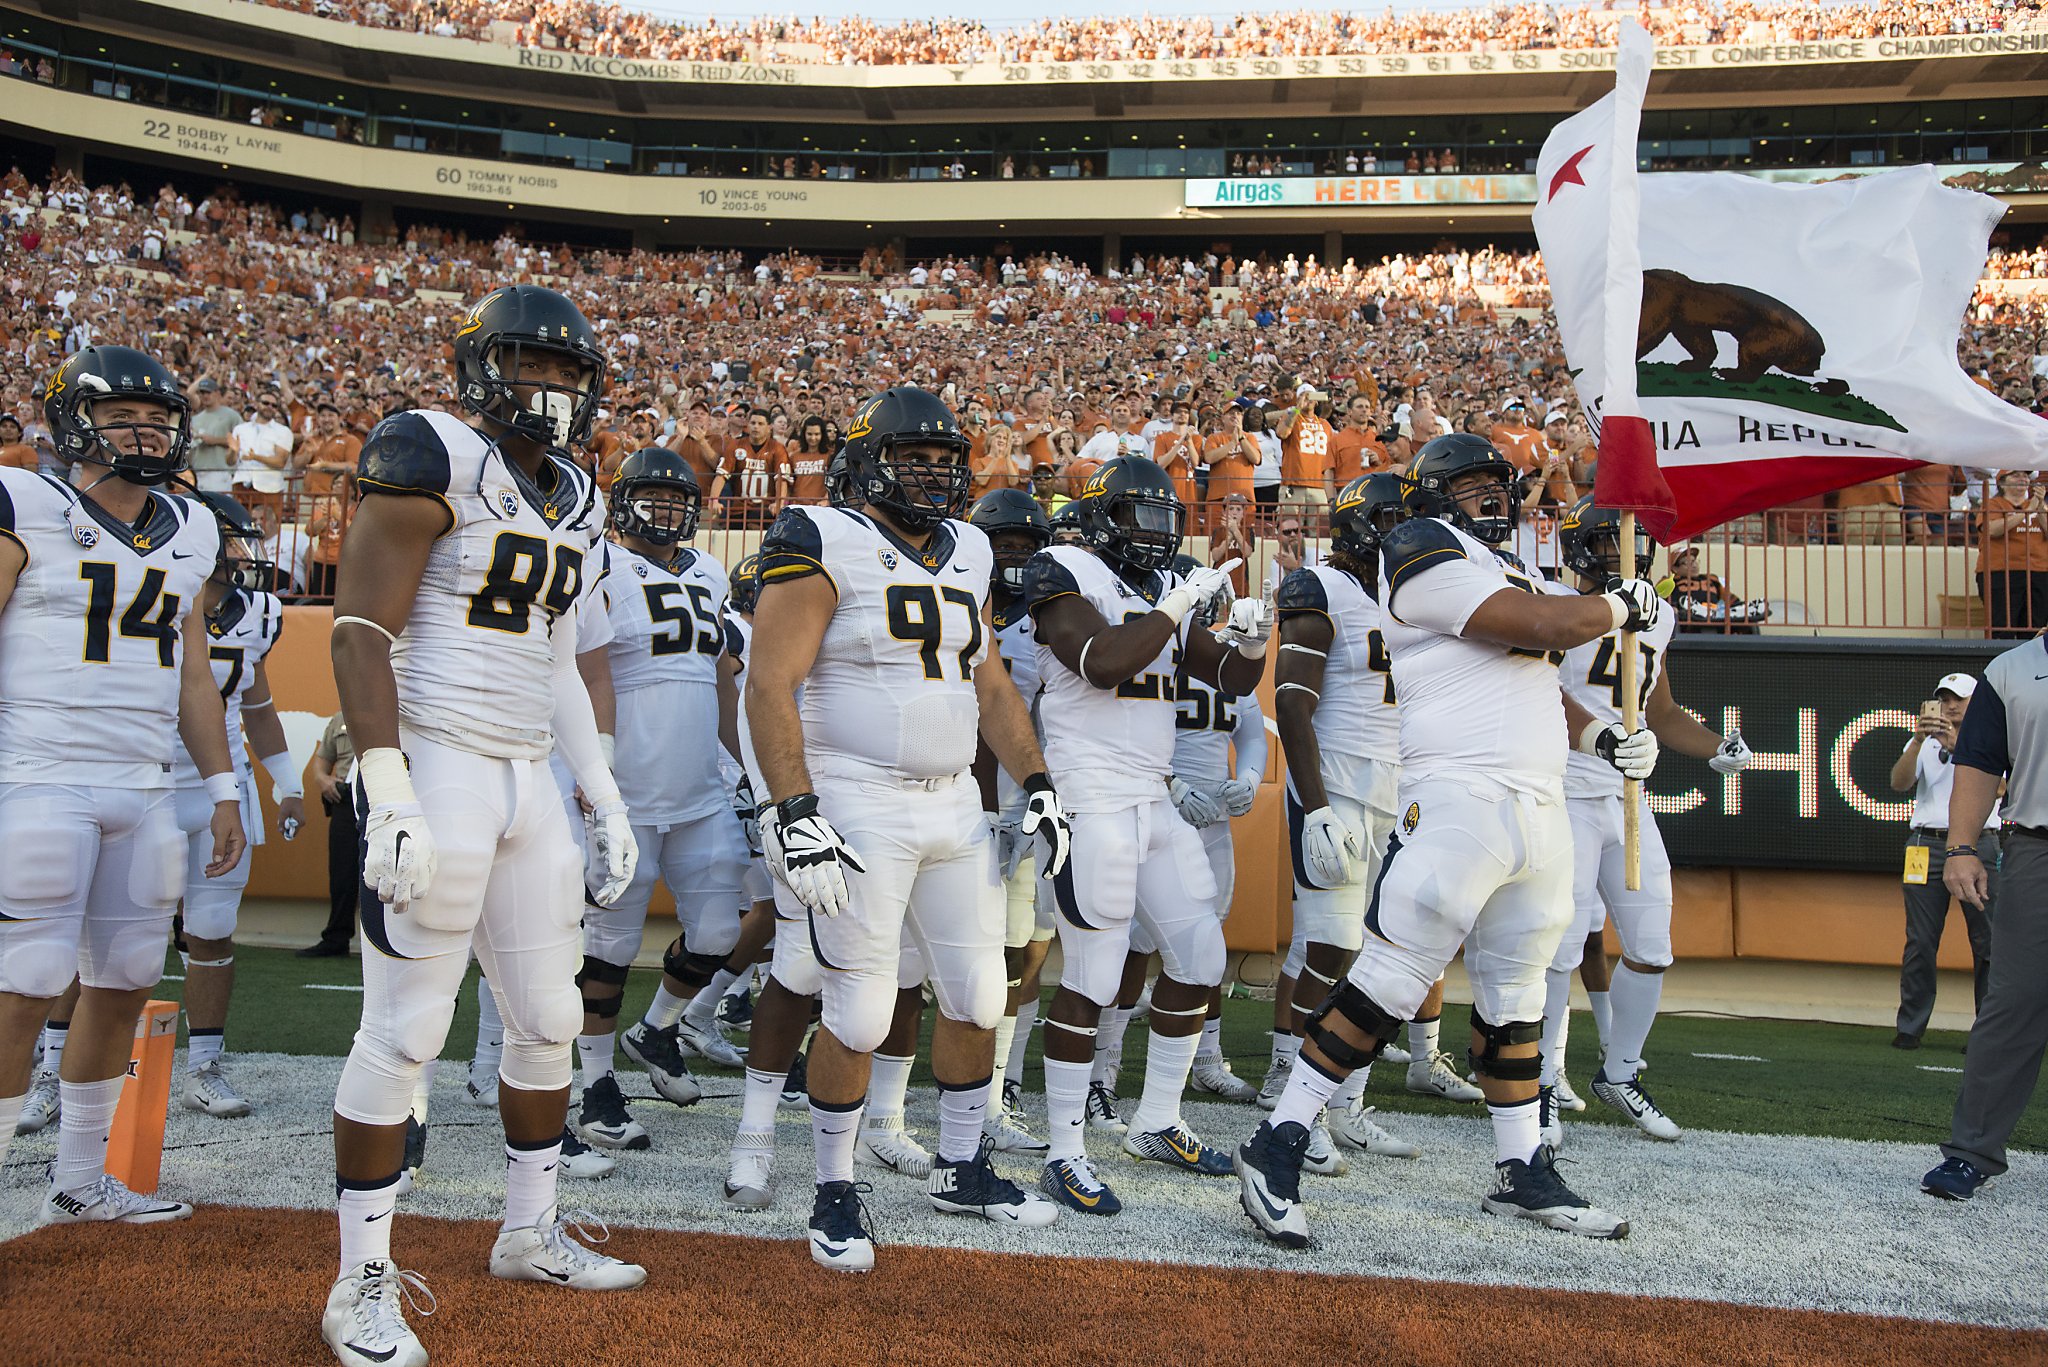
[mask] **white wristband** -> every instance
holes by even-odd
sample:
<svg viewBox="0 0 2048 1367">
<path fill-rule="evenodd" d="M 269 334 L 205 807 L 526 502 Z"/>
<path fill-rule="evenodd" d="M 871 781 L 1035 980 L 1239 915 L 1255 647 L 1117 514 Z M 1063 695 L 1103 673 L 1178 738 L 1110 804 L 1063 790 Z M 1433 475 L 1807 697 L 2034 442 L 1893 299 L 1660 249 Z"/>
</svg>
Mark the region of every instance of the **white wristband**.
<svg viewBox="0 0 2048 1367">
<path fill-rule="evenodd" d="M 1184 584 L 1174 588 L 1164 595 L 1154 609 L 1167 616 L 1169 620 L 1178 625 L 1194 605 L 1195 599 L 1193 593 L 1188 590 Z"/>
<path fill-rule="evenodd" d="M 1576 740 L 1576 749 L 1582 753 L 1597 754 L 1597 740 L 1600 735 L 1604 734 L 1610 724 L 1596 719 L 1589 722 L 1583 727 Z"/>
<path fill-rule="evenodd" d="M 598 736 L 598 740 L 603 760 L 607 769 L 615 771 L 616 738 L 613 734 L 600 732 Z"/>
<path fill-rule="evenodd" d="M 1266 655 L 1268 647 L 1268 641 L 1261 640 L 1254 642 L 1240 642 L 1235 645 L 1235 650 L 1244 658 L 1248 660 L 1260 660 Z"/>
<path fill-rule="evenodd" d="M 287 798 L 304 796 L 303 782 L 299 774 L 292 769 L 290 751 L 281 751 L 271 755 L 258 757 L 258 761 L 273 780 L 271 794 L 273 803 L 280 803 Z"/>
<path fill-rule="evenodd" d="M 357 772 L 369 807 L 417 805 L 418 800 L 411 783 L 404 755 L 396 748 L 382 747 L 364 751 L 357 758 Z"/>
<path fill-rule="evenodd" d="M 209 801 L 215 805 L 223 803 L 240 803 L 241 793 L 238 777 L 232 769 L 204 777 L 204 787 Z"/>
<path fill-rule="evenodd" d="M 1607 593 L 1602 596 L 1609 605 L 1612 616 L 1611 630 L 1620 631 L 1630 615 L 1631 605 L 1620 594 Z"/>
</svg>

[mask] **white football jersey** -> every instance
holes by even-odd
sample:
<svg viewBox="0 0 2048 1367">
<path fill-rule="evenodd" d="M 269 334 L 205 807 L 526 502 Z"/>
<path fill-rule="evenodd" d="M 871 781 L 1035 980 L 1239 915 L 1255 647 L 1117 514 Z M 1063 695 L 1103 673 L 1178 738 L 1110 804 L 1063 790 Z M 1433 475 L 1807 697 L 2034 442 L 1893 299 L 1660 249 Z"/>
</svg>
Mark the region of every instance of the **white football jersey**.
<svg viewBox="0 0 2048 1367">
<path fill-rule="evenodd" d="M 1036 725 L 1039 713 L 1040 683 L 1034 625 L 1021 594 L 1007 592 L 997 588 L 992 606 L 992 618 L 998 650 L 1011 678 Z M 1027 799 L 1024 790 L 999 764 L 997 770 L 997 790 L 1000 814 L 1007 820 L 1021 817 Z"/>
<path fill-rule="evenodd" d="M 1565 692 L 1603 723 L 1621 722 L 1620 635 L 1617 631 L 1570 649 L 1560 667 Z M 1652 630 L 1637 634 L 1639 725 L 1643 725 L 1651 693 L 1664 666 L 1676 624 L 1674 615 L 1667 607 Z M 1621 794 L 1623 784 L 1621 773 L 1596 755 L 1583 754 L 1574 748 L 1569 754 L 1565 782 L 1567 797 L 1597 797 Z"/>
<path fill-rule="evenodd" d="M 800 706 L 808 761 L 815 767 L 876 769 L 910 781 L 953 776 L 968 770 L 976 751 L 980 710 L 972 673 L 991 649 L 983 616 L 991 585 L 993 554 L 985 532 L 954 519 L 938 526 L 920 551 L 864 515 L 850 510 L 797 505 L 780 515 L 761 544 L 759 565 L 763 585 L 818 572 L 829 577 L 838 599 L 805 685 Z"/>
<path fill-rule="evenodd" d="M 1176 736 L 1172 764 L 1173 775 L 1212 788 L 1233 778 L 1232 745 L 1237 744 L 1236 774 L 1256 783 L 1262 779 L 1265 759 L 1264 720 L 1256 694 L 1241 696 L 1224 693 L 1183 671 L 1177 681 Z"/>
<path fill-rule="evenodd" d="M 1386 634 L 1399 706 L 1402 766 L 1409 777 L 1454 778 L 1481 793 L 1528 792 L 1561 801 L 1568 741 L 1556 665 L 1563 655 L 1464 639 L 1459 635 L 1481 603 L 1504 589 L 1541 594 L 1540 581 L 1509 557 L 1446 522 L 1432 518 L 1415 518 L 1400 524 L 1383 540 L 1381 580 L 1386 586 Z"/>
<path fill-rule="evenodd" d="M 738 666 L 735 683 L 739 691 L 739 731 L 745 737 L 745 671 L 751 644 L 752 624 L 728 603 L 722 614 L 725 633 L 725 652 Z M 720 780 L 728 799 L 745 770 L 740 761 L 729 754 L 722 745 L 717 746 Z"/>
<path fill-rule="evenodd" d="M 256 671 L 281 636 L 284 627 L 283 606 L 275 594 L 231 589 L 223 598 L 218 610 L 205 621 L 212 674 L 224 700 L 229 757 L 237 773 L 247 782 L 252 774 L 243 726 L 243 699 L 254 681 Z M 201 786 L 203 779 L 183 743 L 179 744 L 174 762 L 174 784 L 180 788 Z"/>
<path fill-rule="evenodd" d="M 0 620 L 0 782 L 26 781 L 143 789 L 163 789 L 173 783 L 183 629 L 219 559 L 220 537 L 215 517 L 198 503 L 152 490 L 139 525 L 125 524 L 63 482 L 28 471 L 0 467 L 0 533 L 21 544 L 28 558 Z"/>
<path fill-rule="evenodd" d="M 1178 707 L 1176 685 L 1187 624 L 1186 619 L 1145 671 L 1113 689 L 1096 688 L 1066 666 L 1041 639 L 1036 650 L 1042 686 L 1041 711 L 1049 768 L 1067 810 L 1116 811 L 1162 798 L 1173 760 Z M 1160 598 L 1181 581 L 1172 571 L 1160 571 L 1129 582 L 1094 552 L 1080 546 L 1057 546 L 1038 552 L 1027 565 L 1025 595 L 1033 614 L 1060 596 L 1077 593 L 1114 626 L 1149 615 Z"/>
<path fill-rule="evenodd" d="M 617 545 L 610 546 L 611 567 L 603 589 L 613 633 L 609 657 L 618 713 L 615 776 L 636 824 L 666 827 L 730 808 L 718 771 L 718 667 L 726 645 L 727 573 L 711 555 L 683 547 L 672 565 L 663 565 Z"/>
<path fill-rule="evenodd" d="M 1326 617 L 1334 630 L 1313 719 L 1326 791 L 1364 801 L 1368 795 L 1370 760 L 1399 763 L 1401 752 L 1401 722 L 1382 605 L 1354 575 L 1328 565 L 1299 568 L 1283 581 L 1275 608 L 1281 623 L 1291 615 L 1313 613 Z"/>
<path fill-rule="evenodd" d="M 474 429 L 446 414 L 415 409 L 388 417 L 373 429 L 361 453 L 359 485 L 367 494 L 432 496 L 449 510 L 452 526 L 434 542 L 409 621 L 390 651 L 404 725 L 457 748 L 500 758 L 542 758 L 551 750 L 556 621 L 577 605 L 594 570 L 585 564 L 602 532 L 605 509 L 589 476 L 568 460 L 549 455 L 538 486 Z"/>
</svg>

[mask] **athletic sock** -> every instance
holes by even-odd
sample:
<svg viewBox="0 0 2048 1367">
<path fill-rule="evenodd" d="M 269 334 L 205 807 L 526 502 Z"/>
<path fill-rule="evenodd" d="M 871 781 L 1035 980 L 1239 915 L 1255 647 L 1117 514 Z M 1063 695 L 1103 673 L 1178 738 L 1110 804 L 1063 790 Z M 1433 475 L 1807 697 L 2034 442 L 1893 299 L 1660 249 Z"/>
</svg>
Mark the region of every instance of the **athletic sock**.
<svg viewBox="0 0 2048 1367">
<path fill-rule="evenodd" d="M 969 1162 L 977 1156 L 983 1136 L 984 1122 L 989 1112 L 992 1078 L 985 1078 L 976 1082 L 957 1085 L 937 1082 L 937 1093 L 939 1121 L 938 1158 L 949 1163 Z"/>
<path fill-rule="evenodd" d="M 743 1093 L 742 1115 L 738 1128 L 741 1133 L 773 1133 L 786 1073 L 771 1073 L 750 1067 L 746 1069 Z"/>
<path fill-rule="evenodd" d="M 495 994 L 487 980 L 480 975 L 477 981 L 478 1020 L 476 1042 L 471 1068 L 474 1075 L 493 1076 L 497 1074 L 502 1057 L 504 1029 Z"/>
<path fill-rule="evenodd" d="M 61 1059 L 68 1037 L 69 1021 L 61 1023 L 52 1021 L 45 1024 L 42 1037 L 43 1047 L 43 1062 L 40 1067 L 54 1076 L 60 1073 Z"/>
<path fill-rule="evenodd" d="M 614 1072 L 616 1035 L 609 1030 L 599 1034 L 578 1035 L 576 1042 L 583 1086 L 586 1090 L 600 1079 Z"/>
<path fill-rule="evenodd" d="M 816 1182 L 821 1185 L 835 1181 L 851 1181 L 853 1177 L 853 1155 L 865 1097 L 843 1105 L 824 1104 L 814 1099 L 810 1103 L 814 1148 Z"/>
<path fill-rule="evenodd" d="M 1285 1090 L 1279 1099 L 1271 1116 L 1271 1124 L 1276 1128 L 1290 1122 L 1310 1127 L 1321 1115 L 1344 1081 L 1309 1058 L 1300 1056 L 1292 1070 Z"/>
<path fill-rule="evenodd" d="M 878 1053 L 871 1056 L 871 1070 L 865 1122 L 874 1123 L 892 1118 L 900 1119 L 904 1113 L 907 1085 L 915 1056 L 891 1056 Z"/>
<path fill-rule="evenodd" d="M 720 1000 L 739 975 L 721 967 L 714 973 L 710 982 L 693 997 L 684 1013 L 685 1018 L 697 1027 L 709 1027 L 715 1019 L 716 1008 Z"/>
<path fill-rule="evenodd" d="M 1181 1100 L 1200 1040 L 1199 1033 L 1166 1037 L 1153 1028 L 1149 1033 L 1144 1083 L 1138 1107 L 1128 1122 L 1130 1131 L 1135 1134 L 1170 1128 L 1181 1124 Z"/>
<path fill-rule="evenodd" d="M 1562 1068 L 1568 1057 L 1568 1043 L 1571 1021 L 1570 1010 L 1561 1012 L 1556 1025 L 1555 1055 Z M 1548 1026 L 1548 1014 L 1546 1010 L 1546 1026 Z"/>
<path fill-rule="evenodd" d="M 1439 1049 L 1441 1016 L 1425 1020 L 1419 1019 L 1407 1023 L 1407 1034 L 1412 1066 L 1420 1065 L 1427 1067 Z"/>
<path fill-rule="evenodd" d="M 534 1226 L 555 1207 L 561 1143 L 560 1136 L 550 1140 L 529 1144 L 506 1141 L 507 1171 L 505 1216 L 500 1230 L 508 1231 Z"/>
<path fill-rule="evenodd" d="M 1102 1008 L 1095 1038 L 1091 1081 L 1102 1083 L 1112 1091 L 1116 1090 L 1117 1074 L 1121 1066 L 1123 1042 L 1129 1021 L 1130 1010 L 1113 1005 Z"/>
<path fill-rule="evenodd" d="M 1369 1082 L 1371 1065 L 1366 1065 L 1353 1071 L 1333 1095 L 1330 1104 L 1331 1108 L 1337 1110 L 1349 1109 L 1363 1094 Z"/>
<path fill-rule="evenodd" d="M 1588 995 L 1592 1014 L 1603 1053 L 1610 1048 L 1612 1037 L 1612 1011 L 1609 991 L 1589 991 Z"/>
<path fill-rule="evenodd" d="M 1524 1101 L 1499 1104 L 1488 1102 L 1487 1107 L 1492 1121 L 1496 1146 L 1497 1162 L 1527 1161 L 1533 1157 L 1541 1143 L 1541 1132 L 1538 1099 L 1533 1097 Z"/>
<path fill-rule="evenodd" d="M 754 971 L 751 965 L 735 974 L 725 990 L 724 995 L 739 997 L 750 991 L 753 985 Z"/>
<path fill-rule="evenodd" d="M 0 1099 L 0 1166 L 4 1166 L 8 1148 L 15 1133 L 26 1098 L 25 1094 Z"/>
<path fill-rule="evenodd" d="M 675 1024 L 687 1007 L 688 1001 L 668 991 L 665 981 L 657 986 L 657 991 L 647 1010 L 643 1019 L 653 1029 L 666 1029 Z"/>
<path fill-rule="evenodd" d="M 1221 1020 L 1216 1018 L 1206 1019 L 1199 1036 L 1199 1041 L 1195 1056 L 1199 1062 L 1221 1061 L 1221 1049 L 1220 1038 Z"/>
<path fill-rule="evenodd" d="M 187 1071 L 196 1073 L 205 1069 L 218 1061 L 223 1051 L 224 1043 L 224 1029 L 190 1028 L 188 1016 L 188 1050 Z"/>
<path fill-rule="evenodd" d="M 1000 1106 L 1006 1069 L 1016 1028 L 1016 1019 L 1007 1015 L 1000 1019 L 995 1029 L 995 1034 L 991 1083 L 992 1108 Z"/>
<path fill-rule="evenodd" d="M 60 1126 L 55 1161 L 50 1172 L 52 1191 L 72 1191 L 94 1183 L 103 1172 L 111 1125 L 125 1078 L 118 1076 L 101 1081 L 78 1083 L 60 1080 Z"/>
<path fill-rule="evenodd" d="M 439 1060 L 429 1060 L 421 1066 L 416 1077 L 411 1105 L 411 1117 L 423 1126 L 427 1123 L 430 1098 Z"/>
<path fill-rule="evenodd" d="M 340 1266 L 345 1276 L 367 1261 L 388 1261 L 390 1257 L 391 1228 L 398 1195 L 399 1173 L 371 1182 L 353 1182 L 337 1178 L 337 1211 L 340 1234 Z"/>
<path fill-rule="evenodd" d="M 1540 1048 L 1541 1058 L 1540 1082 L 1545 1086 L 1554 1086 L 1558 1075 L 1564 1066 L 1564 1023 L 1569 1017 L 1571 974 L 1567 971 L 1551 967 L 1544 972 L 1545 997 Z"/>
<path fill-rule="evenodd" d="M 1269 1070 L 1283 1066 L 1291 1067 L 1299 1053 L 1302 1041 L 1301 1037 L 1289 1031 L 1274 1030 L 1272 1034 L 1272 1046 Z"/>
<path fill-rule="evenodd" d="M 1655 1021 L 1665 975 L 1661 973 L 1639 973 L 1623 963 L 1615 969 L 1610 987 L 1613 1016 L 1607 1063 L 1602 1070 L 1610 1081 L 1623 1081 L 1640 1071 L 1645 1043 Z"/>
<path fill-rule="evenodd" d="M 1069 1062 L 1047 1057 L 1042 1060 L 1044 1071 L 1049 1151 L 1048 1159 L 1084 1157 L 1085 1110 L 1092 1068 L 1090 1063 Z"/>
<path fill-rule="evenodd" d="M 1015 1019 L 1015 1029 L 1011 1040 L 1009 1059 L 1004 1071 L 1004 1079 L 1022 1084 L 1025 1075 L 1027 1052 L 1033 1028 L 1039 1013 L 1039 1001 L 1035 998 L 1028 997 L 1019 1007 Z"/>
</svg>

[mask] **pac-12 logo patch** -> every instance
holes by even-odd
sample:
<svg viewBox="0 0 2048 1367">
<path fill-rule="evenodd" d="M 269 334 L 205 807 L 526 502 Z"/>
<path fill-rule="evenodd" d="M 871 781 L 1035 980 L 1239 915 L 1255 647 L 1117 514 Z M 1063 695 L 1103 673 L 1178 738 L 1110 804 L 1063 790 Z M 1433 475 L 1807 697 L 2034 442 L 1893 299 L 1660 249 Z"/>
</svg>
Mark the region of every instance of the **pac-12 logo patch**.
<svg viewBox="0 0 2048 1367">
<path fill-rule="evenodd" d="M 499 490 L 497 496 L 500 508 L 507 518 L 516 518 L 519 510 L 519 502 L 515 493 L 510 490 Z"/>
<path fill-rule="evenodd" d="M 643 564 L 636 561 L 632 566 L 634 573 L 639 577 L 645 579 L 648 574 L 647 567 Z"/>
<path fill-rule="evenodd" d="M 71 528 L 74 539 L 80 547 L 88 550 L 96 546 L 99 536 L 98 530 L 92 527 L 75 525 Z"/>
<path fill-rule="evenodd" d="M 898 558 L 893 551 L 884 548 L 877 551 L 878 558 L 885 570 L 894 571 L 898 564 Z"/>
<path fill-rule="evenodd" d="M 1412 834 L 1418 827 L 1421 815 L 1419 803 L 1411 802 L 1402 819 L 1402 827 L 1404 834 Z"/>
</svg>

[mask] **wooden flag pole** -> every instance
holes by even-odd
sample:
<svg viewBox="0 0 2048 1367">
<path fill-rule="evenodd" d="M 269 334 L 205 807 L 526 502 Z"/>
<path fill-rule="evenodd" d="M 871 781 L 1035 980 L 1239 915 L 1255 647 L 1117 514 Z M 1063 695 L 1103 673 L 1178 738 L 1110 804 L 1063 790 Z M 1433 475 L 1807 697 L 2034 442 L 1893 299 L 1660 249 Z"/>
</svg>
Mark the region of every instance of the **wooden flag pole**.
<svg viewBox="0 0 2048 1367">
<path fill-rule="evenodd" d="M 1642 794 L 1640 781 L 1625 778 L 1622 798 L 1624 823 L 1625 881 L 1628 891 L 1641 890 L 1640 821 Z M 1635 632 L 1624 630 L 1620 636 L 1620 675 L 1622 723 L 1626 732 L 1633 733 L 1640 726 L 1639 687 L 1640 661 Z M 1635 577 L 1636 512 L 1624 509 L 1620 516 L 1620 555 L 1625 574 Z"/>
</svg>

